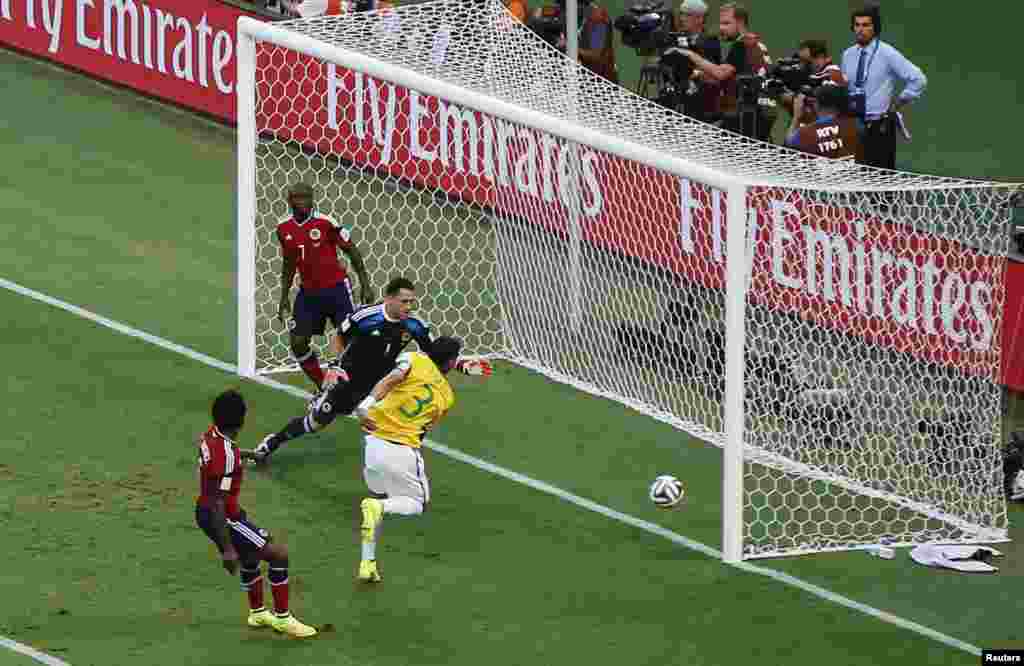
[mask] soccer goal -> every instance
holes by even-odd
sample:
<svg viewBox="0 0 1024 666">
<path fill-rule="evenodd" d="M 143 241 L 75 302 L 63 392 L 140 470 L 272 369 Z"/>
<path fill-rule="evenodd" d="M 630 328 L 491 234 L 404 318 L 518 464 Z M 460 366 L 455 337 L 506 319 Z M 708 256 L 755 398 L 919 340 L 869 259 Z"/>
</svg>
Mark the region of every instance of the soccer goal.
<svg viewBox="0 0 1024 666">
<path fill-rule="evenodd" d="M 844 162 L 811 159 L 690 121 L 595 76 L 569 61 L 508 15 L 499 0 L 436 0 L 389 10 L 272 24 L 240 19 L 238 53 L 239 371 L 249 376 L 295 369 L 284 326 L 275 320 L 280 267 L 273 228 L 286 214 L 284 188 L 300 178 L 317 187 L 320 208 L 347 226 L 365 252 L 375 288 L 397 273 L 414 278 L 421 294 L 420 310 L 436 331 L 463 336 L 470 352 L 509 360 L 589 393 L 610 398 L 723 448 L 723 554 L 727 561 L 862 547 L 884 539 L 896 543 L 1001 541 L 1008 537 L 999 452 L 1001 313 L 1013 186 L 872 170 Z"/>
</svg>

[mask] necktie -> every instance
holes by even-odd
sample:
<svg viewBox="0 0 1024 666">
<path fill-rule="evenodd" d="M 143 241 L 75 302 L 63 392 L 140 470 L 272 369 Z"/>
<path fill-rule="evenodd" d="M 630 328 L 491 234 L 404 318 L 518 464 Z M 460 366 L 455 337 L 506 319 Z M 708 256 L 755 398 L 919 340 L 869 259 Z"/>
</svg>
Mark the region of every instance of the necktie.
<svg viewBox="0 0 1024 666">
<path fill-rule="evenodd" d="M 860 53 L 855 82 L 855 87 L 863 89 L 865 81 L 865 70 L 866 48 L 862 48 Z"/>
</svg>

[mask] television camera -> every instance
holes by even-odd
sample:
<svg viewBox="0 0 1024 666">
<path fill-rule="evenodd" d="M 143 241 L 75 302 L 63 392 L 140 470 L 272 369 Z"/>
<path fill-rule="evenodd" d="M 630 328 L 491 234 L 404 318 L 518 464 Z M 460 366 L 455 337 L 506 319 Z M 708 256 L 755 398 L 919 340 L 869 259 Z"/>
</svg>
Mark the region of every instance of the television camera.
<svg viewBox="0 0 1024 666">
<path fill-rule="evenodd" d="M 664 0 L 642 0 L 627 8 L 626 13 L 616 19 L 613 25 L 621 34 L 623 44 L 635 49 L 642 56 L 658 56 L 657 60 L 642 67 L 641 76 L 634 91 L 639 95 L 651 99 L 665 107 L 682 112 L 693 111 L 691 100 L 695 100 L 699 87 L 691 78 L 694 67 L 692 62 L 683 52 L 684 48 L 703 55 L 703 38 L 690 36 L 674 30 L 675 22 L 673 13 Z"/>
</svg>

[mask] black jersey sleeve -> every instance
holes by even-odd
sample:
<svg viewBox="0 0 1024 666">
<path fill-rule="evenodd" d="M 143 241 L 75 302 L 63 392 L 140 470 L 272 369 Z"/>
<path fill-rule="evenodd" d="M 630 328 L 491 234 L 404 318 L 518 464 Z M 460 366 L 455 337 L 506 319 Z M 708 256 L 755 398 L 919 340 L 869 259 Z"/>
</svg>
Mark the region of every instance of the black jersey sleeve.
<svg viewBox="0 0 1024 666">
<path fill-rule="evenodd" d="M 431 349 L 431 345 L 432 341 L 429 328 L 423 321 L 413 317 L 411 317 L 405 320 L 406 328 L 419 347 L 420 351 L 425 353 L 429 353 Z"/>
<path fill-rule="evenodd" d="M 350 344 L 356 332 L 357 326 L 353 323 L 351 315 L 350 315 L 344 319 L 338 328 L 338 333 L 345 344 L 346 348 Z"/>
</svg>

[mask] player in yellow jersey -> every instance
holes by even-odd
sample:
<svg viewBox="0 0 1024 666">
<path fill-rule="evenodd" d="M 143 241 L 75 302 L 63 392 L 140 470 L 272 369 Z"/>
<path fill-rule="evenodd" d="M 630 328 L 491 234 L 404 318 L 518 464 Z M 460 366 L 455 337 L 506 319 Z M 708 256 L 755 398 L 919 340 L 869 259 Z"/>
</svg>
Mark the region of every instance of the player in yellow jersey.
<svg viewBox="0 0 1024 666">
<path fill-rule="evenodd" d="M 364 479 L 371 493 L 376 495 L 362 500 L 362 553 L 357 577 L 364 582 L 379 582 L 381 577 L 378 571 L 375 553 L 379 527 L 385 514 L 414 516 L 423 513 L 430 497 L 429 482 L 420 449 L 423 435 L 444 417 L 455 402 L 454 393 L 445 376 L 456 365 L 462 344 L 457 338 L 439 337 L 433 341 L 429 354 L 421 352 L 406 352 L 398 356 L 394 369 L 375 385 L 369 396 L 358 405 L 356 414 L 365 433 Z"/>
</svg>

